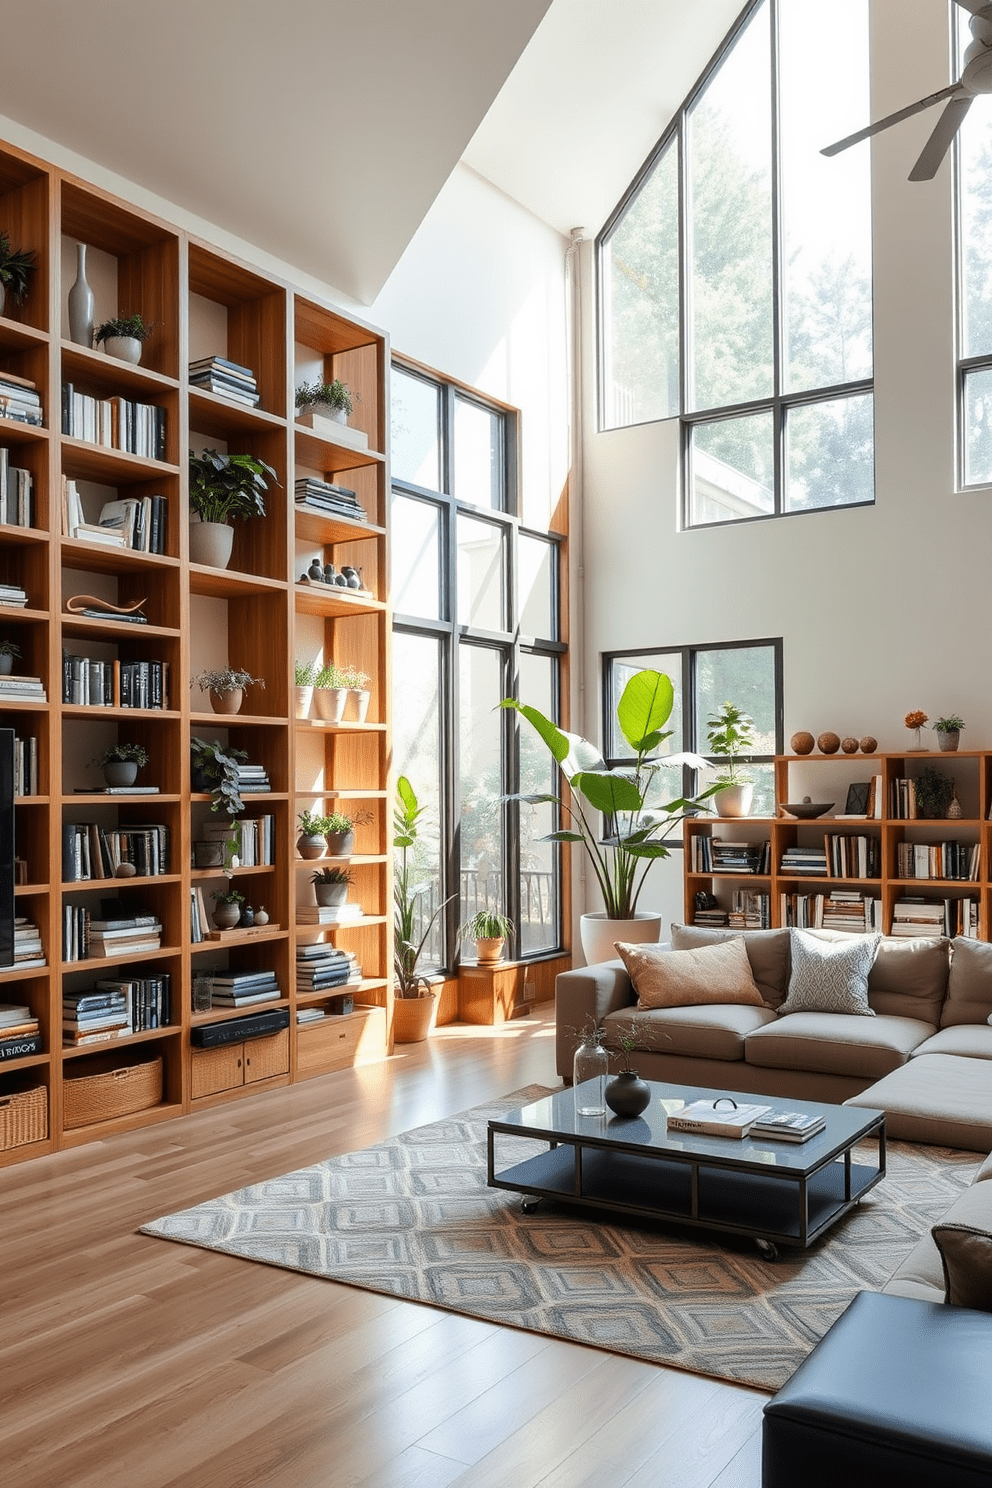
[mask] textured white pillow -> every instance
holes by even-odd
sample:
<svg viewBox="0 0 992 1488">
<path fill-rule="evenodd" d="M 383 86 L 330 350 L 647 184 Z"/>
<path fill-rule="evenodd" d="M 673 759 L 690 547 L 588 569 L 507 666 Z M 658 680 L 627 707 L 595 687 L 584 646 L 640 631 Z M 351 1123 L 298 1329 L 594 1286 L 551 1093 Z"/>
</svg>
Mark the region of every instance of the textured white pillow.
<svg viewBox="0 0 992 1488">
<path fill-rule="evenodd" d="M 868 1002 L 867 982 L 881 939 L 879 934 L 866 934 L 843 941 L 827 941 L 797 929 L 791 929 L 791 975 L 787 999 L 778 1010 L 780 1016 L 795 1012 L 841 1013 L 875 1016 Z"/>
</svg>

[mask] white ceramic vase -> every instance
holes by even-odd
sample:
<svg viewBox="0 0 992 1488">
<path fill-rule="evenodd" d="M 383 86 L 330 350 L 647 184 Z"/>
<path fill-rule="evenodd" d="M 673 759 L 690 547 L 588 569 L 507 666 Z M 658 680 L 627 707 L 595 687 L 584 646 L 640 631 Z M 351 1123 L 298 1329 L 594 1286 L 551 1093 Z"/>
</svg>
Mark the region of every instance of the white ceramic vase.
<svg viewBox="0 0 992 1488">
<path fill-rule="evenodd" d="M 713 808 L 718 816 L 726 818 L 742 818 L 748 816 L 752 804 L 754 787 L 752 783 L 744 783 L 736 785 L 728 786 L 716 792 L 712 798 Z"/>
<path fill-rule="evenodd" d="M 108 337 L 104 339 L 103 344 L 106 354 L 113 358 L 136 365 L 140 363 L 142 352 L 142 342 L 135 337 Z"/>
<path fill-rule="evenodd" d="M 580 938 L 584 956 L 588 966 L 619 959 L 614 945 L 618 940 L 627 943 L 650 943 L 659 941 L 661 937 L 662 915 L 656 912 L 639 912 L 631 919 L 608 919 L 604 911 L 583 914 L 580 919 Z"/>
<path fill-rule="evenodd" d="M 76 279 L 68 293 L 68 313 L 70 337 L 73 342 L 91 349 L 93 342 L 94 318 L 94 296 L 86 276 L 86 244 L 77 243 L 77 272 Z"/>
</svg>

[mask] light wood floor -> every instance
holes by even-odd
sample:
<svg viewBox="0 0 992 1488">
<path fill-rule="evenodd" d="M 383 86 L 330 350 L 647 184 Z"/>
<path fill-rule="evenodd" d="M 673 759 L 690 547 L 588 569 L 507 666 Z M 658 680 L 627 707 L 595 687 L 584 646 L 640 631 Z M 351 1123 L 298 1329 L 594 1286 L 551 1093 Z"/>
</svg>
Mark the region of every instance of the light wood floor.
<svg viewBox="0 0 992 1488">
<path fill-rule="evenodd" d="M 363 1488 L 758 1488 L 761 1393 L 137 1234 L 141 1222 L 223 1192 L 358 1147 L 533 1082 L 555 1085 L 550 1007 L 535 1015 L 499 1030 L 451 1028 L 377 1066 L 332 1075 L 0 1172 L 0 1483 L 18 1488 Z"/>
</svg>

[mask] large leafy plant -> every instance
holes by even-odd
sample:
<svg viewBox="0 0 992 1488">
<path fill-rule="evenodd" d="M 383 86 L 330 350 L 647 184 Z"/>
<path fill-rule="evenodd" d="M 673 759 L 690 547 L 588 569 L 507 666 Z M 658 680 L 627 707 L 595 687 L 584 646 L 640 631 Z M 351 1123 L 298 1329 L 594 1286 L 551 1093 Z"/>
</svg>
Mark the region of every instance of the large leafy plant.
<svg viewBox="0 0 992 1488">
<path fill-rule="evenodd" d="M 673 731 L 665 730 L 674 702 L 674 686 L 665 674 L 645 669 L 628 680 L 617 706 L 617 723 L 634 756 L 630 763 L 609 769 L 593 743 L 560 729 L 538 710 L 509 697 L 500 706 L 516 710 L 534 727 L 557 763 L 566 787 L 564 795 L 544 794 L 509 797 L 533 804 L 554 803 L 559 807 L 567 824 L 543 840 L 583 844 L 602 893 L 608 919 L 633 919 L 644 880 L 653 862 L 670 855 L 666 840 L 689 812 L 709 809 L 703 804 L 715 788 L 708 789 L 695 798 L 676 797 L 649 809 L 660 771 L 688 763 L 698 769 L 707 768 L 707 761 L 689 752 L 657 757 L 657 752 Z M 598 831 L 598 813 L 607 816 L 609 835 L 601 840 Z"/>
<path fill-rule="evenodd" d="M 189 453 L 189 505 L 202 521 L 226 524 L 233 518 L 245 519 L 265 516 L 264 492 L 268 489 L 267 477 L 278 484 L 275 470 L 264 461 L 247 454 L 222 454 L 206 448 L 199 456 Z"/>
<path fill-rule="evenodd" d="M 397 799 L 394 809 L 394 831 L 393 846 L 399 853 L 394 880 L 394 961 L 397 997 L 412 998 L 429 995 L 431 991 L 429 979 L 416 968 L 434 926 L 445 905 L 456 896 L 450 895 L 436 907 L 418 941 L 417 934 L 418 901 L 424 888 L 415 881 L 416 865 L 409 854 L 417 842 L 420 819 L 427 808 L 421 806 L 410 782 L 404 775 L 397 780 Z"/>
</svg>

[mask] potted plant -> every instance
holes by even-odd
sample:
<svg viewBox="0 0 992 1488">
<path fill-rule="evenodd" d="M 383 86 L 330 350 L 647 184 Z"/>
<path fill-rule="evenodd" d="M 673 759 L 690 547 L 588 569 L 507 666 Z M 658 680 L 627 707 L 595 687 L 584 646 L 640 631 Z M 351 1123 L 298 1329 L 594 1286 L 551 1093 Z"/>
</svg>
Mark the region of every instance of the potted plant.
<svg viewBox="0 0 992 1488">
<path fill-rule="evenodd" d="M 313 662 L 301 662 L 298 658 L 295 662 L 294 676 L 295 688 L 295 715 L 297 719 L 304 720 L 308 717 L 313 696 L 317 669 Z"/>
<path fill-rule="evenodd" d="M 199 520 L 190 524 L 190 561 L 224 569 L 229 563 L 233 544 L 233 531 L 229 522 L 265 516 L 264 492 L 268 489 L 268 479 L 278 483 L 274 469 L 265 462 L 247 454 L 220 454 L 216 450 L 206 449 L 199 455 L 189 452 L 189 509 Z"/>
<path fill-rule="evenodd" d="M 955 788 L 953 779 L 931 766 L 925 766 L 915 780 L 914 786 L 917 816 L 922 818 L 943 819 L 954 796 Z"/>
<path fill-rule="evenodd" d="M 227 890 L 214 890 L 211 896 L 216 903 L 216 907 L 211 914 L 215 927 L 220 930 L 234 928 L 240 920 L 244 903 L 244 896 L 236 890 L 229 886 Z"/>
<path fill-rule="evenodd" d="M 343 668 L 339 675 L 341 679 L 340 685 L 348 689 L 354 709 L 355 721 L 362 722 L 366 720 L 369 708 L 370 696 L 368 685 L 371 679 L 368 674 L 356 668 Z"/>
<path fill-rule="evenodd" d="M 311 882 L 314 886 L 315 896 L 318 906 L 325 907 L 337 906 L 346 902 L 349 887 L 353 880 L 353 876 L 348 870 L 334 867 L 325 867 L 311 874 Z"/>
<path fill-rule="evenodd" d="M 477 961 L 480 965 L 497 963 L 501 960 L 506 939 L 513 933 L 513 926 L 510 920 L 496 911 L 489 909 L 483 909 L 476 912 L 463 928 L 463 935 L 467 938 L 474 938 L 476 942 Z"/>
<path fill-rule="evenodd" d="M 0 642 L 0 675 L 8 675 L 12 673 L 14 659 L 20 659 L 22 654 L 18 645 L 11 641 L 5 640 Z"/>
<path fill-rule="evenodd" d="M 939 750 L 944 751 L 954 751 L 958 749 L 960 734 L 965 725 L 963 719 L 957 715 L 949 715 L 938 718 L 935 722 L 933 727 L 937 734 Z"/>
<path fill-rule="evenodd" d="M 327 663 L 319 669 L 315 677 L 314 705 L 317 716 L 325 721 L 337 723 L 342 721 L 349 694 L 349 674 L 343 671 L 332 663 Z"/>
<path fill-rule="evenodd" d="M 620 1025 L 614 1032 L 614 1041 L 619 1058 L 619 1071 L 605 1084 L 604 1099 L 614 1114 L 622 1118 L 635 1118 L 651 1103 L 650 1086 L 632 1069 L 630 1061 L 632 1052 L 643 1045 L 636 1018 L 627 1025 Z"/>
<path fill-rule="evenodd" d="M 133 785 L 137 777 L 138 771 L 148 763 L 149 755 L 145 748 L 138 744 L 122 742 L 111 746 L 92 762 L 102 769 L 106 785 L 110 787 L 123 787 Z"/>
<path fill-rule="evenodd" d="M 240 712 L 246 688 L 253 685 L 265 687 L 264 679 L 255 679 L 245 670 L 227 667 L 222 669 L 203 671 L 191 679 L 191 686 L 195 683 L 201 690 L 209 693 L 211 707 L 215 713 L 234 714 Z"/>
<path fill-rule="evenodd" d="M 143 343 L 148 339 L 155 327 L 154 323 L 145 323 L 141 315 L 135 314 L 116 317 L 102 323 L 94 332 L 94 342 L 98 345 L 102 343 L 108 356 L 133 364 L 138 364 L 141 359 Z"/>
<path fill-rule="evenodd" d="M 396 981 L 396 1001 L 394 1007 L 394 1040 L 402 1043 L 423 1041 L 427 1037 L 434 1014 L 436 995 L 427 976 L 418 969 L 420 959 L 435 924 L 444 907 L 456 895 L 450 895 L 437 906 L 418 937 L 419 901 L 425 887 L 414 878 L 417 866 L 409 851 L 417 845 L 420 819 L 427 807 L 421 807 L 409 780 L 402 775 L 397 782 L 397 801 L 394 811 L 394 847 L 400 854 L 394 879 L 394 962 Z"/>
<path fill-rule="evenodd" d="M 721 711 L 708 719 L 707 734 L 711 754 L 725 761 L 714 784 L 713 806 L 719 817 L 746 817 L 750 811 L 753 795 L 753 782 L 749 774 L 740 767 L 739 758 L 754 748 L 753 719 L 730 702 L 725 702 Z"/>
<path fill-rule="evenodd" d="M 295 845 L 303 859 L 315 859 L 323 856 L 327 848 L 325 836 L 330 823 L 330 817 L 305 810 L 299 814 L 300 834 Z"/>
<path fill-rule="evenodd" d="M 223 811 L 232 819 L 244 810 L 244 803 L 240 793 L 240 781 L 239 764 L 247 763 L 248 751 L 194 736 L 190 739 L 191 755 L 191 790 L 199 792 L 208 792 L 212 795 L 211 812 Z"/>
<path fill-rule="evenodd" d="M 346 423 L 353 410 L 353 396 L 347 386 L 340 379 L 334 379 L 331 383 L 321 382 L 304 382 L 296 389 L 295 398 L 297 416 L 312 414 L 321 415 L 339 423 Z"/>
<path fill-rule="evenodd" d="M 614 942 L 658 940 L 661 914 L 636 909 L 646 875 L 655 860 L 670 856 L 665 840 L 681 824 L 686 814 L 703 809 L 713 787 L 691 800 L 678 797 L 649 810 L 646 803 L 657 794 L 657 778 L 662 770 L 687 764 L 696 769 L 709 769 L 706 759 L 691 753 L 655 755 L 672 731 L 663 731 L 675 701 L 672 683 L 666 675 L 646 669 L 629 678 L 617 706 L 617 722 L 634 755 L 625 765 L 609 770 L 593 743 L 561 729 L 538 710 L 509 697 L 500 706 L 516 710 L 531 723 L 557 763 L 567 789 L 565 799 L 552 794 L 511 796 L 528 804 L 552 803 L 560 809 L 567 824 L 544 840 L 583 844 L 604 900 L 605 910 L 582 915 L 580 933 L 586 961 L 590 964 L 614 958 Z M 600 841 L 598 814 L 604 812 L 611 824 L 610 835 Z"/>
<path fill-rule="evenodd" d="M 354 829 L 356 824 L 366 824 L 374 819 L 371 811 L 359 811 L 353 817 L 336 811 L 326 818 L 327 824 L 325 836 L 329 856 L 348 856 L 352 853 L 354 845 Z"/>
<path fill-rule="evenodd" d="M 35 266 L 35 252 L 28 250 L 13 250 L 7 232 L 0 231 L 0 315 L 4 310 L 5 297 L 8 292 L 13 304 L 21 304 L 26 297 L 32 272 Z"/>
</svg>

